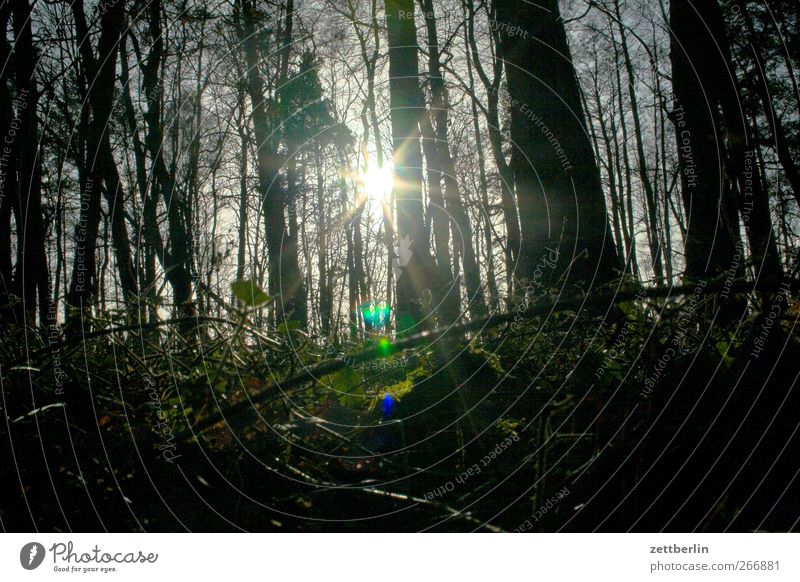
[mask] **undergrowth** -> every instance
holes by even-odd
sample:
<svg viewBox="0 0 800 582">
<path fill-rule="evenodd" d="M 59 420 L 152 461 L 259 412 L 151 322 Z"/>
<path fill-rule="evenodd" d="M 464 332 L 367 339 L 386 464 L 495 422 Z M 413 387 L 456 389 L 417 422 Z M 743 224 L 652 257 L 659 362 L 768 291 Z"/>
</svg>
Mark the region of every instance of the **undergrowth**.
<svg viewBox="0 0 800 582">
<path fill-rule="evenodd" d="M 389 336 L 323 342 L 289 323 L 273 329 L 257 324 L 253 311 L 234 311 L 227 317 L 200 319 L 188 330 L 184 324 L 123 328 L 115 315 L 91 322 L 92 339 L 61 341 L 31 329 L 5 329 L 1 344 L 4 463 L 2 522 L 6 530 L 80 531 L 285 530 L 291 531 L 658 530 L 782 529 L 797 510 L 797 487 L 792 478 L 797 457 L 795 377 L 799 355 L 791 305 L 763 336 L 769 311 L 740 303 L 744 317 L 721 316 L 714 296 L 650 299 L 642 295 L 603 310 L 556 310 L 545 316 L 520 315 L 480 330 L 423 338 L 407 349 L 397 349 Z"/>
</svg>

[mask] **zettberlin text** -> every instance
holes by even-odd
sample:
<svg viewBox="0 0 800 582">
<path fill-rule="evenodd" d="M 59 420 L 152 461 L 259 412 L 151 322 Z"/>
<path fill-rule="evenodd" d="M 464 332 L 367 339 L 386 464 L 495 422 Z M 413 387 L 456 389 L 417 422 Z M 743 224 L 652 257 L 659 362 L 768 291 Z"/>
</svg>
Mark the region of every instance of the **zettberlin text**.
<svg viewBox="0 0 800 582">
<path fill-rule="evenodd" d="M 667 553 L 671 554 L 684 553 L 700 553 L 705 554 L 709 553 L 709 548 L 706 546 L 702 546 L 698 544 L 694 544 L 691 546 L 681 546 L 675 545 L 653 546 L 650 547 L 650 554 L 656 554 Z"/>
</svg>

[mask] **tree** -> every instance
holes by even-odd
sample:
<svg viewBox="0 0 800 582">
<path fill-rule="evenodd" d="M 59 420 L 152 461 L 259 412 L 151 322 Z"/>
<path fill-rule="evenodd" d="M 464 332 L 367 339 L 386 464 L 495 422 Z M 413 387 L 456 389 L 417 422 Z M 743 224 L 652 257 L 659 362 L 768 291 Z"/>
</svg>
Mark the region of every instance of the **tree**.
<svg viewBox="0 0 800 582">
<path fill-rule="evenodd" d="M 310 173 L 317 175 L 316 194 L 316 216 L 319 225 L 324 225 L 326 212 L 324 180 L 323 149 L 329 145 L 341 141 L 352 147 L 349 132 L 343 136 L 341 126 L 334 121 L 324 95 L 317 71 L 319 65 L 316 54 L 312 51 L 306 51 L 301 56 L 297 72 L 282 85 L 281 96 L 286 113 L 283 129 L 288 151 L 287 178 L 295 205 L 297 196 L 304 196 L 298 189 L 297 181 L 298 165 L 304 157 L 311 162 L 306 161 L 305 166 L 310 166 Z M 319 315 L 325 335 L 329 332 L 333 311 L 333 299 L 327 271 L 328 236 L 327 229 L 320 226 L 318 236 Z M 366 292 L 360 282 L 363 278 L 362 249 L 354 243 L 352 283 L 356 286 L 357 303 Z M 356 231 L 359 214 L 357 209 L 350 229 Z M 307 255 L 309 267 L 311 261 Z"/>
<path fill-rule="evenodd" d="M 735 194 L 746 234 L 757 279 L 766 284 L 777 285 L 783 274 L 772 225 L 769 197 L 755 153 L 756 145 L 748 127 L 741 88 L 733 63 L 727 33 L 719 5 L 714 1 L 703 14 L 718 49 L 713 58 L 718 62 L 718 71 L 726 71 L 725 75 L 720 77 L 716 85 L 724 123 L 727 152 L 726 175 Z"/>
<path fill-rule="evenodd" d="M 773 95 L 770 94 L 770 88 L 768 80 L 764 76 L 767 68 L 763 54 L 762 41 L 761 37 L 756 30 L 746 4 L 741 0 L 736 0 L 735 4 L 745 26 L 746 37 L 750 47 L 750 53 L 758 78 L 755 85 L 768 125 L 779 161 L 797 202 L 800 204 L 800 171 L 791 152 L 788 136 L 780 117 L 775 109 Z"/>
<path fill-rule="evenodd" d="M 86 94 L 90 113 L 83 117 L 83 144 L 80 149 L 84 155 L 78 162 L 82 195 L 88 199 L 89 207 L 86 211 L 86 219 L 80 221 L 76 235 L 77 251 L 68 301 L 71 306 L 85 309 L 91 306 L 96 284 L 86 285 L 80 283 L 86 275 L 95 277 L 94 256 L 101 209 L 101 193 L 105 193 L 111 221 L 112 238 L 122 294 L 129 305 L 139 293 L 125 216 L 125 192 L 112 152 L 109 127 L 112 113 L 118 48 L 123 20 L 123 3 L 117 3 L 101 15 L 101 34 L 96 59 L 91 44 L 82 1 L 76 1 L 71 5 L 78 39 L 81 62 L 77 77 L 80 94 Z M 77 320 L 72 320 L 70 326 L 77 328 Z M 86 234 L 82 230 L 82 225 L 86 225 Z"/>
<path fill-rule="evenodd" d="M 196 315 L 193 293 L 192 277 L 191 216 L 189 202 L 177 187 L 176 164 L 167 165 L 165 157 L 163 114 L 164 84 L 163 74 L 164 38 L 161 22 L 163 10 L 161 0 L 155 0 L 147 7 L 149 32 L 151 43 L 150 53 L 142 67 L 142 81 L 148 105 L 145 117 L 147 128 L 145 146 L 150 157 L 152 176 L 149 191 L 143 205 L 143 228 L 147 242 L 156 250 L 156 255 L 161 262 L 167 279 L 172 287 L 174 304 L 178 313 L 184 317 L 192 317 Z M 157 218 L 158 201 L 162 199 L 166 208 L 168 245 L 162 240 Z M 182 329 L 189 331 L 190 325 Z"/>
<path fill-rule="evenodd" d="M 511 139 L 513 144 L 512 165 L 515 189 L 520 212 L 522 247 L 518 272 L 520 277 L 531 281 L 556 282 L 561 275 L 566 281 L 586 287 L 607 283 L 615 277 L 619 266 L 616 250 L 610 230 L 600 178 L 587 129 L 576 78 L 557 1 L 551 0 L 527 5 L 521 10 L 519 4 L 510 0 L 495 0 L 497 22 L 518 23 L 518 29 L 502 26 L 502 45 L 508 89 L 510 97 Z M 536 269 L 545 258 L 558 254 L 557 268 L 539 277 Z"/>
<path fill-rule="evenodd" d="M 485 89 L 487 96 L 486 107 L 479 101 L 471 86 L 470 90 L 473 104 L 481 108 L 486 118 L 489 142 L 500 182 L 501 202 L 506 232 L 505 256 L 506 260 L 506 280 L 507 290 L 510 295 L 513 289 L 513 274 L 519 259 L 521 240 L 519 217 L 513 189 L 513 173 L 503 150 L 503 136 L 500 125 L 499 106 L 503 67 L 502 47 L 499 28 L 491 25 L 492 21 L 496 22 L 495 15 L 490 13 L 490 37 L 494 51 L 492 62 L 492 77 L 490 78 L 481 64 L 481 58 L 477 43 L 475 29 L 475 11 L 474 0 L 464 0 L 466 7 L 466 32 L 471 52 L 469 64 L 473 66 Z"/>
<path fill-rule="evenodd" d="M 251 101 L 253 130 L 255 140 L 257 172 L 266 232 L 269 267 L 269 292 L 276 300 L 278 318 L 282 320 L 295 320 L 305 325 L 307 318 L 305 289 L 298 261 L 296 239 L 287 227 L 285 211 L 288 200 L 285 193 L 281 191 L 281 172 L 282 162 L 277 150 L 277 136 L 271 125 L 267 107 L 264 82 L 260 71 L 259 34 L 256 30 L 255 21 L 259 14 L 254 4 L 249 0 L 242 0 L 240 7 L 240 38 L 247 66 L 247 91 Z M 278 86 L 282 86 L 287 81 L 294 9 L 292 0 L 287 0 L 283 39 L 279 65 Z M 286 111 L 280 103 L 281 112 Z"/>
<path fill-rule="evenodd" d="M 675 102 L 671 115 L 675 125 L 680 155 L 682 192 L 687 218 L 687 232 L 685 244 L 686 276 L 691 279 L 713 278 L 731 269 L 741 272 L 734 257 L 741 244 L 736 204 L 729 182 L 725 178 L 725 153 L 719 108 L 719 86 L 724 80 L 720 75 L 727 75 L 719 58 L 718 41 L 708 29 L 704 17 L 709 18 L 715 7 L 715 0 L 692 2 L 688 0 L 675 0 L 670 5 L 670 26 L 673 34 L 671 47 L 672 79 Z"/>
<path fill-rule="evenodd" d="M 7 3 L 0 12 L 0 24 L 3 34 L 0 56 L 4 56 L 4 67 L 8 67 L 9 48 L 5 38 L 10 11 L 13 15 L 13 30 L 16 41 L 11 59 L 13 66 L 14 92 L 12 96 L 4 76 L 0 90 L 0 102 L 3 112 L 0 122 L 4 138 L 1 163 L 2 193 L 0 208 L 4 230 L 0 261 L 0 274 L 4 288 L 0 292 L 4 296 L 0 305 L 0 312 L 6 311 L 19 324 L 35 324 L 38 315 L 40 325 L 46 325 L 49 317 L 49 272 L 45 248 L 45 230 L 42 211 L 42 191 L 40 159 L 38 153 L 39 134 L 37 114 L 40 94 L 35 77 L 35 56 L 31 19 L 31 6 L 27 0 L 15 0 Z M 12 273 L 10 224 L 12 215 L 17 229 L 16 259 Z"/>
<path fill-rule="evenodd" d="M 397 297 L 396 308 L 397 328 L 400 333 L 410 332 L 424 317 L 422 307 L 424 291 L 432 288 L 434 269 L 428 246 L 428 238 L 425 226 L 422 193 L 422 156 L 420 145 L 419 117 L 426 113 L 419 82 L 418 46 L 416 35 L 413 0 L 386 0 L 385 7 L 389 52 L 389 77 L 393 149 L 394 185 L 398 233 L 400 245 L 410 245 L 410 255 L 397 280 Z"/>
<path fill-rule="evenodd" d="M 475 83 L 472 60 L 472 48 L 470 42 L 469 27 L 464 27 L 464 35 L 466 66 L 468 77 L 468 91 L 473 98 L 470 99 L 470 111 L 475 139 L 480 195 L 480 203 L 482 212 L 484 256 L 486 260 L 487 286 L 489 294 L 489 306 L 493 309 L 499 307 L 500 295 L 496 279 L 493 237 L 494 228 L 492 222 L 489 198 L 489 189 L 486 165 L 486 158 L 477 103 L 475 96 Z M 467 19 L 467 9 L 464 10 L 465 22 Z"/>
<path fill-rule="evenodd" d="M 9 171 L 12 159 L 11 155 L 0 156 L 0 223 L 0 313 L 4 320 L 13 318 L 12 304 L 14 300 L 14 293 L 12 247 L 12 218 L 15 206 L 16 190 L 9 192 L 12 186 Z M 6 74 L 0 80 L 0 131 L 6 136 L 12 122 L 13 98 Z M 11 3 L 4 3 L 0 9 L 0 62 L 8 63 L 11 52 L 11 48 L 6 40 L 8 26 L 11 14 Z"/>
<path fill-rule="evenodd" d="M 455 163 L 451 154 L 448 131 L 450 104 L 440 61 L 440 51 L 435 10 L 432 0 L 420 0 L 427 32 L 428 48 L 428 71 L 431 97 L 430 110 L 430 120 L 433 126 L 434 147 L 430 151 L 436 158 L 427 160 L 429 166 L 434 168 L 434 181 L 437 177 L 444 184 L 443 195 L 445 209 L 452 218 L 453 226 L 453 243 L 457 256 L 462 262 L 469 312 L 474 318 L 486 314 L 486 304 L 481 285 L 480 274 L 473 239 L 473 231 L 457 179 Z M 455 294 L 456 304 L 460 303 L 460 290 L 457 286 L 451 293 Z M 423 118 L 424 125 L 428 125 L 429 119 Z"/>
<path fill-rule="evenodd" d="M 364 143 L 369 146 L 371 134 L 377 166 L 381 170 L 385 164 L 385 156 L 380 123 L 378 116 L 376 82 L 379 61 L 382 57 L 380 27 L 378 21 L 378 0 L 369 0 L 367 17 L 360 15 L 353 0 L 346 0 L 347 9 L 346 16 L 353 26 L 365 71 L 367 89 L 361 116 L 364 133 Z M 388 306 L 392 304 L 394 272 L 391 259 L 394 252 L 394 238 L 395 232 L 392 213 L 391 201 L 385 198 L 381 200 L 383 215 L 383 239 L 388 259 L 386 263 L 386 282 L 385 301 Z M 352 237 L 355 244 L 362 237 L 357 222 L 353 221 Z M 329 0 L 332 9 L 339 10 L 340 0 Z M 368 165 L 369 159 L 368 154 L 364 163 Z"/>
<path fill-rule="evenodd" d="M 642 126 L 640 119 L 638 100 L 635 86 L 636 82 L 633 63 L 627 39 L 626 30 L 620 8 L 620 0 L 613 0 L 613 19 L 617 25 L 628 84 L 628 94 L 635 138 L 639 175 L 645 195 L 645 204 L 647 219 L 647 234 L 656 284 L 663 284 L 664 280 L 663 257 L 661 245 L 661 239 L 658 224 L 658 210 L 655 191 L 648 173 L 648 166 L 644 148 L 644 140 Z"/>
</svg>

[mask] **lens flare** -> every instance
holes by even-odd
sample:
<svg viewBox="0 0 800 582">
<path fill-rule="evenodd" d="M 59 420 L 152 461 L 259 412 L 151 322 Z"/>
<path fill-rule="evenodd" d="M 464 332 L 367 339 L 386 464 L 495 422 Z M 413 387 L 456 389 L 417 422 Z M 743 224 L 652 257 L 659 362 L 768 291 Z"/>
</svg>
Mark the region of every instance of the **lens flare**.
<svg viewBox="0 0 800 582">
<path fill-rule="evenodd" d="M 391 166 L 387 165 L 381 167 L 377 165 L 371 165 L 368 169 L 360 174 L 360 178 L 363 185 L 364 193 L 368 199 L 378 202 L 382 202 L 389 199 L 393 185 L 393 172 Z"/>
</svg>

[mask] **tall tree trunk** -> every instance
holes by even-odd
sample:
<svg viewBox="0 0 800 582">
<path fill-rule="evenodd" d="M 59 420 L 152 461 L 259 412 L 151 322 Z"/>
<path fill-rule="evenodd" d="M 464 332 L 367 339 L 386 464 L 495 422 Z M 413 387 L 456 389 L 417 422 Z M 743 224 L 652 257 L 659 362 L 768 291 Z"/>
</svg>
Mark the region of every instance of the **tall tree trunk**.
<svg viewBox="0 0 800 582">
<path fill-rule="evenodd" d="M 42 213 L 41 170 L 37 114 L 39 95 L 35 80 L 36 54 L 33 43 L 31 7 L 27 0 L 15 0 L 11 2 L 13 16 L 13 27 L 16 40 L 13 59 L 15 66 L 16 93 L 14 118 L 4 139 L 13 141 L 12 149 L 16 151 L 17 175 L 15 182 L 17 201 L 15 205 L 17 232 L 17 261 L 14 276 L 15 294 L 21 298 L 26 321 L 30 325 L 35 325 L 38 307 L 39 322 L 43 326 L 47 325 L 50 301 L 49 290 L 49 272 L 45 249 L 45 232 Z"/>
<path fill-rule="evenodd" d="M 474 246 L 472 227 L 457 180 L 455 165 L 450 148 L 448 130 L 450 102 L 445 85 L 440 60 L 436 15 L 433 0 L 420 0 L 424 13 L 427 32 L 429 61 L 429 76 L 431 95 L 431 106 L 430 110 L 435 132 L 435 145 L 438 158 L 438 169 L 444 183 L 444 195 L 445 207 L 453 220 L 453 242 L 456 253 L 461 259 L 470 315 L 475 319 L 486 314 L 486 304 L 481 285 L 480 272 Z M 457 286 L 453 291 L 457 293 L 458 304 L 460 302 L 460 290 Z"/>
<path fill-rule="evenodd" d="M 177 191 L 174 167 L 167 167 L 163 151 L 164 132 L 162 116 L 162 103 L 164 92 L 162 65 L 164 50 L 164 38 L 161 25 L 162 0 L 153 0 L 148 7 L 148 19 L 149 31 L 152 42 L 149 56 L 142 67 L 143 88 L 148 99 L 148 107 L 145 116 L 147 127 L 145 144 L 152 161 L 152 175 L 151 190 L 144 204 L 143 214 L 145 237 L 156 253 L 164 268 L 165 275 L 173 290 L 173 300 L 178 314 L 183 317 L 193 317 L 196 313 L 193 299 L 191 266 L 192 260 L 191 253 L 192 243 L 190 231 L 191 223 L 186 217 L 192 215 L 188 209 L 190 202 Z M 167 230 L 170 244 L 166 246 L 161 238 L 157 220 L 157 209 L 160 196 L 162 197 L 167 210 Z M 181 330 L 187 334 L 192 330 L 192 326 L 187 324 Z"/>
<path fill-rule="evenodd" d="M 714 70 L 715 64 L 708 59 L 716 50 L 716 40 L 709 33 L 703 20 L 694 8 L 705 2 L 706 6 L 715 0 L 673 0 L 670 4 L 670 26 L 673 34 L 670 54 L 672 63 L 672 81 L 675 103 L 671 114 L 676 130 L 681 168 L 682 194 L 687 217 L 687 232 L 685 246 L 686 276 L 691 279 L 713 278 L 731 269 L 740 243 L 738 219 L 734 200 L 723 174 L 724 148 L 722 144 L 716 86 L 720 72 Z"/>
<path fill-rule="evenodd" d="M 426 230 L 431 231 L 438 279 L 442 284 L 433 290 L 433 300 L 440 305 L 437 316 L 441 323 L 453 323 L 460 313 L 460 289 L 454 278 L 451 262 L 450 243 L 450 219 L 447 212 L 442 188 L 442 174 L 441 157 L 437 147 L 437 137 L 430 121 L 424 113 L 420 118 L 420 126 L 422 137 L 422 147 L 426 162 L 428 202 L 428 225 Z"/>
<path fill-rule="evenodd" d="M 121 289 L 126 303 L 131 303 L 138 294 L 138 287 L 127 226 L 125 220 L 125 194 L 121 178 L 112 152 L 109 132 L 110 120 L 112 113 L 115 78 L 118 48 L 123 20 L 123 5 L 113 5 L 101 17 L 101 38 L 98 48 L 99 64 L 93 53 L 89 39 L 82 2 L 74 2 L 73 15 L 78 36 L 81 40 L 79 48 L 82 64 L 82 73 L 79 77 L 82 90 L 87 96 L 91 111 L 91 125 L 86 134 L 86 151 L 89 157 L 84 160 L 89 167 L 83 170 L 91 182 L 99 187 L 102 181 L 111 219 L 111 234 Z M 137 310 L 133 309 L 129 313 L 134 316 Z"/>
<path fill-rule="evenodd" d="M 397 276 L 397 329 L 400 334 L 411 332 L 425 317 L 422 307 L 424 290 L 431 291 L 434 271 L 425 228 L 422 193 L 422 158 L 420 143 L 419 117 L 425 113 L 419 82 L 418 53 L 413 0 L 385 0 L 385 7 L 389 49 L 389 80 L 393 146 L 394 184 L 398 231 L 401 256 L 397 259 L 400 272 Z"/>
<path fill-rule="evenodd" d="M 269 289 L 276 302 L 278 320 L 297 320 L 304 326 L 307 321 L 306 299 L 304 285 L 298 262 L 296 241 L 292 241 L 287 228 L 285 213 L 285 198 L 280 188 L 280 175 L 281 161 L 277 151 L 276 139 L 270 130 L 270 122 L 265 102 L 264 83 L 259 68 L 261 60 L 259 54 L 254 18 L 254 6 L 252 0 L 241 0 L 241 40 L 247 66 L 247 89 L 251 102 L 256 154 L 256 160 L 267 244 Z M 289 0 L 287 5 L 283 44 L 281 53 L 280 78 L 285 81 L 288 74 L 288 62 L 292 29 L 293 3 Z"/>
<path fill-rule="evenodd" d="M 384 168 L 385 158 L 384 149 L 381 137 L 376 101 L 376 73 L 380 51 L 380 26 L 378 22 L 378 15 L 377 0 L 370 0 L 370 10 L 369 31 L 372 36 L 372 50 L 368 51 L 368 35 L 363 33 L 353 0 L 347 0 L 347 4 L 365 68 L 367 79 L 367 92 L 365 106 L 368 117 L 364 119 L 365 139 L 368 145 L 370 132 L 375 148 L 377 164 L 379 168 Z M 386 284 L 385 301 L 387 305 L 392 305 L 394 271 L 392 258 L 395 253 L 394 246 L 395 235 L 393 221 L 391 200 L 383 196 L 381 200 L 383 221 L 383 241 L 386 249 L 387 257 Z M 354 223 L 355 230 L 353 234 L 356 240 L 361 239 L 360 223 Z M 332 0 L 335 4 L 341 0 Z"/>
<path fill-rule="evenodd" d="M 282 241 L 280 252 L 281 264 L 285 263 L 285 268 L 281 268 L 281 280 L 286 279 L 286 285 L 281 289 L 282 295 L 281 300 L 285 306 L 284 317 L 294 319 L 304 326 L 308 323 L 307 307 L 307 293 L 299 266 L 299 236 L 296 211 L 296 160 L 292 153 L 297 150 L 289 144 L 290 159 L 287 164 L 287 185 L 284 198 L 289 223 Z M 278 125 L 283 126 L 290 115 L 289 104 L 281 90 L 286 88 L 289 80 L 288 70 L 292 52 L 295 9 L 293 0 L 285 0 L 283 27 L 281 44 L 279 74 L 277 81 L 280 117 Z"/>
<path fill-rule="evenodd" d="M 614 0 L 614 9 L 615 19 L 620 37 L 620 43 L 628 82 L 627 86 L 636 142 L 637 160 L 639 175 L 645 195 L 645 204 L 647 219 L 647 234 L 653 269 L 657 285 L 662 285 L 664 281 L 664 275 L 662 253 L 658 220 L 658 206 L 654 189 L 647 170 L 647 160 L 644 149 L 644 140 L 635 85 L 635 74 L 626 36 L 626 31 L 623 23 L 618 0 Z"/>
<path fill-rule="evenodd" d="M 356 262 L 356 244 L 361 244 L 360 240 L 355 242 L 355 235 L 360 233 L 360 227 L 356 222 L 361 219 L 359 207 L 363 207 L 358 199 L 357 188 L 353 187 L 353 198 L 349 197 L 348 181 L 344 174 L 340 173 L 338 183 L 341 211 L 342 216 L 351 216 L 345 226 L 346 250 L 347 294 L 348 300 L 346 304 L 348 308 L 349 333 L 351 338 L 356 338 L 360 330 L 361 315 L 359 307 L 361 303 L 360 299 L 361 281 L 363 276 L 362 267 Z M 346 147 L 337 146 L 338 163 L 342 167 L 350 167 L 350 153 Z M 335 341 L 336 326 L 331 325 Z M 338 324 L 339 314 L 337 313 L 336 323 Z M 346 277 L 342 277 L 343 285 Z M 341 309 L 341 300 L 338 307 Z"/>
<path fill-rule="evenodd" d="M 102 67 L 98 69 L 92 49 L 82 0 L 72 3 L 72 11 L 81 57 L 78 79 L 81 90 L 87 94 L 87 102 L 81 117 L 81 129 L 85 136 L 84 156 L 79 166 L 80 188 L 80 214 L 78 223 L 75 228 L 75 252 L 70 286 L 67 296 L 68 315 L 67 322 L 67 334 L 74 335 L 81 333 L 81 320 L 84 316 L 84 310 L 90 309 L 99 288 L 96 257 L 98 235 L 101 218 L 102 190 L 102 153 L 100 147 L 110 114 L 114 80 L 114 64 L 106 64 L 111 57 L 110 51 L 116 51 L 122 22 L 109 11 L 101 16 L 101 32 L 97 50 L 104 62 Z"/>
<path fill-rule="evenodd" d="M 495 0 L 499 22 L 518 22 L 520 31 L 511 34 L 508 28 L 503 28 L 502 41 L 507 83 L 511 100 L 511 134 L 515 149 L 512 159 L 516 192 L 520 210 L 523 244 L 519 272 L 530 282 L 555 283 L 561 277 L 571 284 L 585 288 L 610 282 L 619 268 L 616 250 L 610 230 L 599 172 L 595 162 L 581 103 L 578 86 L 557 1 L 553 0 L 523 6 L 510 0 Z M 539 266 L 548 258 L 555 258 L 555 252 L 558 256 L 556 269 L 543 269 Z"/>
<path fill-rule="evenodd" d="M 755 67 L 759 78 L 756 84 L 757 89 L 772 136 L 772 141 L 776 151 L 779 162 L 783 168 L 796 200 L 800 205 L 800 172 L 790 150 L 785 128 L 774 106 L 773 99 L 770 93 L 768 80 L 765 76 L 766 67 L 759 37 L 747 10 L 746 3 L 740 0 L 735 0 L 744 21 Z"/>
<path fill-rule="evenodd" d="M 315 163 L 315 171 L 317 178 L 316 190 L 317 194 L 317 206 L 316 210 L 318 223 L 318 251 L 319 293 L 319 309 L 322 335 L 327 338 L 330 333 L 333 314 L 333 299 L 329 281 L 328 264 L 328 233 L 325 227 L 326 219 L 325 190 L 324 173 L 320 145 L 315 143 L 314 159 Z"/>
<path fill-rule="evenodd" d="M 726 143 L 728 154 L 728 177 L 736 186 L 737 199 L 751 253 L 757 280 L 772 286 L 777 285 L 783 276 L 782 269 L 772 226 L 769 196 L 761 176 L 761 171 L 756 159 L 755 144 L 748 130 L 742 99 L 741 89 L 732 60 L 727 33 L 719 5 L 715 2 L 710 4 L 707 13 L 703 13 L 703 18 L 716 40 L 717 52 L 714 56 L 718 63 L 718 71 L 722 71 L 717 84 L 725 128 Z"/>
<path fill-rule="evenodd" d="M 513 172 L 503 152 L 503 135 L 500 128 L 499 113 L 499 91 L 502 78 L 503 65 L 502 46 L 498 27 L 490 25 L 491 36 L 495 51 L 495 57 L 493 61 L 493 79 L 489 78 L 482 66 L 475 35 L 475 11 L 473 0 L 464 0 L 467 10 L 466 19 L 468 39 L 471 51 L 471 61 L 487 93 L 487 104 L 484 111 L 487 121 L 487 127 L 490 146 L 497 169 L 500 182 L 501 202 L 506 230 L 505 254 L 506 258 L 506 283 L 509 296 L 513 293 L 513 275 L 518 263 L 522 241 L 516 202 L 514 195 Z M 496 22 L 496 16 L 492 14 L 490 19 Z M 477 97 L 473 95 L 473 103 L 477 104 Z"/>
<path fill-rule="evenodd" d="M 247 237 L 248 199 L 247 175 L 249 169 L 248 162 L 248 143 L 245 95 L 244 86 L 240 83 L 238 100 L 239 118 L 237 126 L 237 130 L 241 145 L 241 151 L 239 185 L 239 212 L 238 233 L 237 264 L 236 277 L 238 281 L 244 279 L 245 271 Z"/>
<path fill-rule="evenodd" d="M 486 170 L 486 157 L 484 148 L 477 104 L 475 99 L 471 99 L 470 103 L 478 162 L 480 198 L 483 220 L 483 230 L 487 278 L 487 283 L 489 294 L 489 305 L 491 309 L 498 309 L 500 297 L 496 279 L 494 260 L 494 250 L 492 242 L 493 228 L 488 193 L 488 182 Z M 472 53 L 469 38 L 469 29 L 465 27 L 464 35 L 465 51 L 467 61 L 466 65 L 469 83 L 470 93 L 475 94 L 475 82 L 472 61 Z M 467 15 L 466 9 L 464 12 L 466 21 Z"/>
<path fill-rule="evenodd" d="M 663 187 L 662 221 L 664 240 L 664 263 L 668 285 L 672 285 L 674 280 L 672 241 L 671 225 L 669 216 L 672 187 L 668 170 L 667 153 L 667 139 L 666 116 L 668 112 L 668 106 L 661 84 L 661 75 L 659 61 L 660 50 L 656 49 L 653 53 L 653 74 L 655 89 L 653 97 L 654 105 L 656 130 L 658 149 L 659 153 L 656 165 L 656 175 L 660 170 Z M 656 25 L 653 24 L 653 46 L 656 47 Z"/>
<path fill-rule="evenodd" d="M 598 81 L 597 77 L 594 78 L 595 84 L 593 94 L 597 109 L 597 114 L 604 148 L 606 155 L 606 165 L 609 181 L 609 188 L 612 210 L 612 225 L 615 237 L 619 248 L 629 248 L 629 243 L 627 237 L 627 230 L 624 223 L 624 211 L 621 207 L 619 194 L 617 190 L 617 177 L 614 166 L 614 152 L 609 134 L 602 107 L 602 103 Z"/>
<path fill-rule="evenodd" d="M 609 34 L 611 38 L 614 57 L 614 72 L 616 87 L 615 93 L 619 116 L 619 125 L 623 139 L 618 140 L 616 123 L 612 114 L 611 123 L 612 135 L 616 146 L 615 155 L 620 181 L 620 193 L 624 206 L 624 213 L 627 220 L 625 227 L 627 231 L 629 244 L 626 254 L 626 268 L 629 268 L 635 279 L 640 281 L 641 277 L 638 260 L 634 210 L 633 203 L 634 198 L 633 194 L 632 173 L 628 151 L 628 144 L 629 140 L 626 119 L 626 110 L 623 99 L 624 94 L 621 76 L 620 58 L 618 45 L 614 38 L 613 27 L 609 26 Z M 624 191 L 622 186 L 624 178 Z"/>
<path fill-rule="evenodd" d="M 105 186 L 104 191 L 109 210 L 111 225 L 111 237 L 120 284 L 125 302 L 130 305 L 138 294 L 138 286 L 125 217 L 125 194 L 121 178 L 112 151 L 109 131 L 105 130 L 110 124 L 112 114 L 117 58 L 122 25 L 124 21 L 124 3 L 118 3 L 108 8 L 101 19 L 101 28 L 106 18 L 116 21 L 114 25 L 117 29 L 109 34 L 109 40 L 114 40 L 113 44 L 100 47 L 99 57 L 102 63 L 99 67 L 90 50 L 84 54 L 88 60 L 87 69 L 91 78 L 110 77 L 110 81 L 103 79 L 103 83 L 111 86 L 106 94 L 96 93 L 92 95 L 92 112 L 95 123 L 102 123 L 103 127 L 92 133 L 100 136 L 99 144 L 89 144 L 90 151 L 98 151 L 101 175 Z M 135 317 L 137 310 L 132 308 L 128 313 Z"/>
<path fill-rule="evenodd" d="M 120 83 L 122 90 L 122 101 L 126 123 L 131 136 L 133 149 L 135 170 L 135 181 L 138 191 L 138 198 L 143 206 L 142 214 L 139 218 L 138 230 L 135 237 L 137 250 L 144 256 L 138 260 L 139 268 L 138 285 L 147 304 L 148 321 L 153 322 L 158 320 L 158 313 L 156 291 L 156 261 L 157 247 L 150 244 L 151 237 L 147 235 L 148 229 L 148 184 L 145 146 L 142 142 L 139 127 L 131 93 L 131 85 L 128 61 L 127 42 L 119 42 L 121 70 Z M 130 31 L 126 38 L 136 47 L 136 38 Z M 155 214 L 151 217 L 155 222 Z"/>
<path fill-rule="evenodd" d="M 4 322 L 13 320 L 15 315 L 13 308 L 14 294 L 12 246 L 12 218 L 16 201 L 16 190 L 12 180 L 16 156 L 6 150 L 0 156 L 0 318 Z M 13 97 L 6 76 L 0 78 L 0 131 L 3 136 L 8 135 L 13 116 Z M 0 6 L 0 62 L 7 63 L 12 52 L 7 40 L 7 31 L 11 13 L 10 3 L 5 3 Z"/>
</svg>

